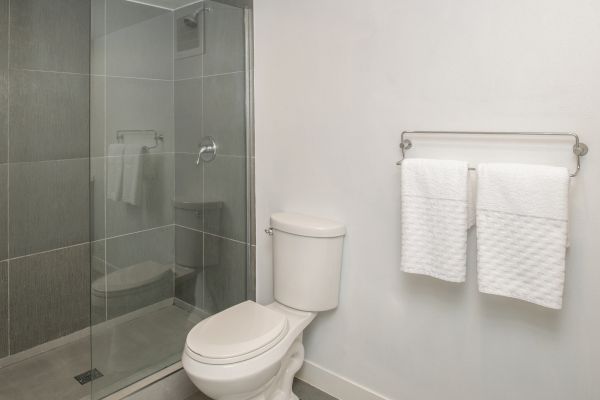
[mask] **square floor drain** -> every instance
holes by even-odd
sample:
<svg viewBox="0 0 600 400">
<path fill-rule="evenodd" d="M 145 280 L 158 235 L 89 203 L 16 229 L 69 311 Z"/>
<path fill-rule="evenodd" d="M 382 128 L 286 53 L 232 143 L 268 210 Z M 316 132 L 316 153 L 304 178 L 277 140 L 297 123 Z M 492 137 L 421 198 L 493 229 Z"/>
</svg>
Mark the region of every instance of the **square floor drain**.
<svg viewBox="0 0 600 400">
<path fill-rule="evenodd" d="M 76 380 L 82 385 L 84 385 L 90 382 L 95 379 L 97 379 L 103 376 L 103 375 L 98 369 L 94 368 L 76 376 L 73 378 Z"/>
</svg>

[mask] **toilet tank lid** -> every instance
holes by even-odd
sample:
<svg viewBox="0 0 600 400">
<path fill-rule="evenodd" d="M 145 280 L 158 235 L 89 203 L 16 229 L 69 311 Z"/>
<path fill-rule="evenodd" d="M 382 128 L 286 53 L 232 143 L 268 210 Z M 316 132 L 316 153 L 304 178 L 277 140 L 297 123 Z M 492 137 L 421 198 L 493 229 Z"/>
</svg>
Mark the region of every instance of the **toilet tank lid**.
<svg viewBox="0 0 600 400">
<path fill-rule="evenodd" d="M 304 236 L 313 237 L 335 237 L 344 236 L 346 232 L 345 226 L 338 222 L 327 219 L 299 214 L 293 213 L 276 213 L 271 215 L 271 228 L 288 233 Z"/>
</svg>

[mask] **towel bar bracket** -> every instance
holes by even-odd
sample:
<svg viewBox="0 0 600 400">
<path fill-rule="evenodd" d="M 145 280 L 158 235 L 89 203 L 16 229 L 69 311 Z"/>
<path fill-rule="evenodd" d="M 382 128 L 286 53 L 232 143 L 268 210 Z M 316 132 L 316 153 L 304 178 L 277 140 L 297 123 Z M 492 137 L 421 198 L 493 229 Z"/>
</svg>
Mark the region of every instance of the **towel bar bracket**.
<svg viewBox="0 0 600 400">
<path fill-rule="evenodd" d="M 523 136 L 552 136 L 556 137 L 561 136 L 566 137 L 570 137 L 574 139 L 573 152 L 576 157 L 576 169 L 574 172 L 570 172 L 570 177 L 576 177 L 581 167 L 581 157 L 585 156 L 588 152 L 589 148 L 585 143 L 581 142 L 578 135 L 572 132 L 516 132 L 464 131 L 403 131 L 401 135 L 400 146 L 402 159 L 395 164 L 400 166 L 405 158 L 405 152 L 413 147 L 412 141 L 406 137 L 406 135 L 413 134 L 429 134 L 452 135 L 500 135 Z M 470 168 L 468 169 L 472 170 L 475 168 Z"/>
</svg>

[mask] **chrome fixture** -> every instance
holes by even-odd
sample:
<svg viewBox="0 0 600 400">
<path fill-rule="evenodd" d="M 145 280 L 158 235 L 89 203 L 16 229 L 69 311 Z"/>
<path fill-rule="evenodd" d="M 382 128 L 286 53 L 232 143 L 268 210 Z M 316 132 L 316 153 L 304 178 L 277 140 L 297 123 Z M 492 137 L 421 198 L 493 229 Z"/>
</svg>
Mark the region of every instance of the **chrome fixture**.
<svg viewBox="0 0 600 400">
<path fill-rule="evenodd" d="M 210 8 L 206 7 L 198 9 L 193 13 L 189 15 L 185 16 L 183 20 L 186 25 L 191 28 L 197 28 L 198 24 L 199 15 L 203 12 L 210 12 L 211 10 Z"/>
<path fill-rule="evenodd" d="M 198 157 L 195 165 L 200 165 L 200 161 L 209 162 L 215 159 L 217 151 L 217 146 L 215 142 L 213 137 L 209 136 L 205 136 L 201 141 L 199 145 Z"/>
<path fill-rule="evenodd" d="M 273 228 L 271 227 L 269 227 L 264 230 L 267 235 L 272 236 L 273 236 Z"/>
<path fill-rule="evenodd" d="M 581 166 L 581 162 L 580 158 L 584 156 L 588 153 L 589 149 L 587 145 L 580 141 L 579 137 L 576 133 L 568 132 L 522 132 L 480 131 L 482 132 L 474 131 L 403 131 L 401 135 L 401 142 L 399 146 L 401 150 L 402 159 L 395 164 L 400 166 L 405 158 L 405 152 L 413 147 L 412 141 L 406 138 L 406 135 L 421 134 L 459 135 L 501 135 L 524 136 L 551 136 L 556 137 L 560 136 L 567 137 L 571 137 L 574 139 L 573 152 L 576 157 L 576 169 L 574 172 L 570 172 L 570 177 L 575 177 L 579 173 Z M 472 166 L 469 170 L 475 170 Z"/>
<path fill-rule="evenodd" d="M 120 143 L 124 143 L 125 135 L 130 134 L 138 133 L 145 134 L 151 134 L 154 136 L 154 140 L 155 144 L 151 146 L 144 146 L 144 149 L 147 151 L 158 147 L 160 143 L 158 142 L 164 142 L 164 135 L 160 134 L 155 130 L 118 130 L 116 134 L 117 142 Z"/>
</svg>

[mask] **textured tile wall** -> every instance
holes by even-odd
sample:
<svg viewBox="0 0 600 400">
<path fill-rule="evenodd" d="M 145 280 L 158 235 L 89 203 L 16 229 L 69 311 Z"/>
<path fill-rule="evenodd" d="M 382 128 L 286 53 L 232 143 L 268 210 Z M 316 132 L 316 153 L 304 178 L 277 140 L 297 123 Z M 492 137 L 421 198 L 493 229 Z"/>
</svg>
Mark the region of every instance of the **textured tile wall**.
<svg viewBox="0 0 600 400">
<path fill-rule="evenodd" d="M 0 357 L 19 352 L 86 327 L 89 323 L 89 76 L 89 0 L 0 0 Z"/>
</svg>

